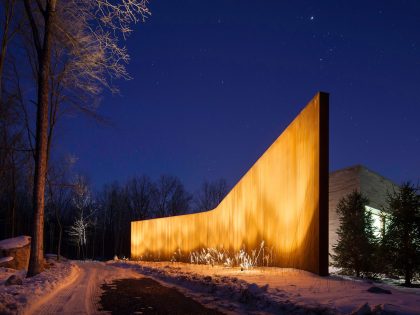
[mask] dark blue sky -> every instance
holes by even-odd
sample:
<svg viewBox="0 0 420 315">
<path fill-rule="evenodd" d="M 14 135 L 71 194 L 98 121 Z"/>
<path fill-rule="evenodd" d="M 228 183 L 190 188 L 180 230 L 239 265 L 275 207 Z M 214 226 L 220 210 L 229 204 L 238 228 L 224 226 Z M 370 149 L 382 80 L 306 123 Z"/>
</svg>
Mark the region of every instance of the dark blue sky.
<svg viewBox="0 0 420 315">
<path fill-rule="evenodd" d="M 319 89 L 330 93 L 330 170 L 361 164 L 399 183 L 403 180 L 419 181 L 420 174 L 420 1 L 230 1 L 226 0 L 196 1 L 151 0 L 152 15 L 145 24 L 136 25 L 126 44 L 131 56 L 128 69 L 134 80 L 117 82 L 121 91 L 121 96 L 105 95 L 99 111 L 113 122 L 113 127 L 101 126 L 84 117 L 68 118 L 62 122 L 55 147 L 60 154 L 75 154 L 78 158 L 76 169 L 88 175 L 96 189 L 114 180 L 124 181 L 130 176 L 144 173 L 154 177 L 165 172 L 179 176 L 189 190 L 195 191 L 204 179 L 226 178 L 231 186 L 242 176 Z"/>
</svg>

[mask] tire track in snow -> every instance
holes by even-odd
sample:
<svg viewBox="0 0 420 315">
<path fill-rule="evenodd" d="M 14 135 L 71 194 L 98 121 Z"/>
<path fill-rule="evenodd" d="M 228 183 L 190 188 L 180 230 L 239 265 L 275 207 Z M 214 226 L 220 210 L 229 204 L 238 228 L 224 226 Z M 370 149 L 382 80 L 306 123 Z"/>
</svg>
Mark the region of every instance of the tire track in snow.
<svg viewBox="0 0 420 315">
<path fill-rule="evenodd" d="M 58 289 L 46 295 L 36 302 L 32 304 L 27 308 L 25 309 L 23 313 L 26 314 L 36 314 L 35 312 L 43 305 L 49 301 L 56 297 L 57 293 L 66 290 L 66 288 L 72 285 L 79 278 L 80 274 L 80 270 L 78 266 L 76 264 L 76 267 L 72 270 L 70 275 L 66 280 L 64 284 Z"/>
<path fill-rule="evenodd" d="M 27 314 L 100 314 L 104 312 L 98 312 L 99 298 L 101 291 L 100 286 L 105 280 L 116 279 L 123 277 L 139 277 L 135 273 L 130 270 L 113 267 L 100 262 L 76 262 L 79 269 L 76 279 L 68 285 L 62 287 L 49 296 L 43 299 L 28 311 Z"/>
</svg>

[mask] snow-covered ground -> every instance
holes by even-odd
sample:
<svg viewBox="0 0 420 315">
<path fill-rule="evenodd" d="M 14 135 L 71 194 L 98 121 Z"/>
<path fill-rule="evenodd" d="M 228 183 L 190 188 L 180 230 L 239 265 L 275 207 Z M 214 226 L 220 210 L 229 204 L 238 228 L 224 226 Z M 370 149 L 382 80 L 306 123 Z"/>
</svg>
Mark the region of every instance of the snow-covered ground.
<svg viewBox="0 0 420 315">
<path fill-rule="evenodd" d="M 26 312 L 39 303 L 46 299 L 58 289 L 67 285 L 73 281 L 77 276 L 79 272 L 79 268 L 72 262 L 66 261 L 57 262 L 53 259 L 47 259 L 48 268 L 40 274 L 31 278 L 25 278 L 26 273 L 24 270 L 18 271 L 7 268 L 0 268 L 0 314 L 21 314 Z M 23 285 L 12 285 L 6 286 L 5 281 L 13 274 L 18 275 L 23 281 Z"/>
<path fill-rule="evenodd" d="M 65 260 L 59 263 L 50 258 L 48 270 L 32 278 L 23 279 L 23 284 L 7 286 L 3 283 L 12 273 L 25 274 L 1 267 L 0 274 L 0 314 L 98 314 L 98 303 L 101 293 L 101 285 L 117 279 L 137 278 L 148 276 L 167 286 L 174 286 L 183 293 L 210 308 L 215 308 L 227 314 L 351 314 L 358 310 L 360 314 L 420 314 L 420 290 L 387 285 L 358 280 L 346 279 L 337 276 L 321 277 L 301 270 L 280 268 L 257 268 L 242 271 L 238 268 L 187 264 L 183 263 L 153 262 L 110 261 L 106 263 L 93 261 L 79 262 Z M 389 290 L 393 294 L 377 294 L 366 291 L 374 286 Z"/>
<path fill-rule="evenodd" d="M 5 286 L 3 280 L 0 285 L 0 314 L 92 314 L 98 314 L 98 303 L 101 292 L 101 285 L 121 278 L 137 278 L 142 276 L 130 269 L 125 268 L 123 269 L 97 261 L 65 261 L 67 262 L 56 263 L 48 270 L 32 278 L 24 279 L 23 285 L 19 285 Z M 3 278 L 7 275 L 13 274 L 10 271 L 1 273 Z"/>
<path fill-rule="evenodd" d="M 99 313 L 98 308 L 98 303 L 101 292 L 101 285 L 104 283 L 109 283 L 116 279 L 127 278 L 138 278 L 142 276 L 130 269 L 104 264 L 106 263 L 95 261 L 66 261 L 58 263 L 50 260 L 52 265 L 49 269 L 34 277 L 23 280 L 23 285 L 4 286 L 4 281 L 13 273 L 11 269 L 0 271 L 0 314 L 94 314 Z"/>
<path fill-rule="evenodd" d="M 295 269 L 277 268 L 258 268 L 242 271 L 238 268 L 228 268 L 217 266 L 196 265 L 183 263 L 153 262 L 108 262 L 108 264 L 133 269 L 140 273 L 154 278 L 164 283 L 173 285 L 189 296 L 209 307 L 216 307 L 221 311 L 233 314 L 241 313 L 246 314 L 276 314 L 280 313 L 295 314 L 315 313 L 350 314 L 356 311 L 373 311 L 377 314 L 420 314 L 420 289 L 405 288 L 359 280 L 346 279 L 336 276 L 320 277 L 311 273 Z M 374 286 L 389 290 L 393 294 L 381 294 L 371 293 L 366 290 Z"/>
<path fill-rule="evenodd" d="M 75 262 L 78 268 L 78 273 L 76 279 L 69 285 L 56 291 L 53 295 L 43 299 L 43 301 L 33 306 L 27 314 L 95 314 L 99 313 L 99 299 L 101 292 L 101 285 L 104 283 L 109 283 L 116 279 L 127 278 L 137 278 L 142 276 L 129 269 L 122 269 L 115 266 L 106 265 L 105 263 L 96 261 Z"/>
</svg>

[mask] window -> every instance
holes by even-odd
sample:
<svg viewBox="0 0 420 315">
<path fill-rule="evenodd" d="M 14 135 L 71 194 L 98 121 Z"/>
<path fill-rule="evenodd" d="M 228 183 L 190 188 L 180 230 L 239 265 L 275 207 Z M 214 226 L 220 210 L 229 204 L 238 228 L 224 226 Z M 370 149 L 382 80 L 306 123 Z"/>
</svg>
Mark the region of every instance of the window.
<svg viewBox="0 0 420 315">
<path fill-rule="evenodd" d="M 380 210 L 369 206 L 365 206 L 366 211 L 370 212 L 372 215 L 373 222 L 374 232 L 377 237 L 383 237 L 385 230 L 387 226 L 387 219 L 390 215 L 385 212 Z"/>
</svg>

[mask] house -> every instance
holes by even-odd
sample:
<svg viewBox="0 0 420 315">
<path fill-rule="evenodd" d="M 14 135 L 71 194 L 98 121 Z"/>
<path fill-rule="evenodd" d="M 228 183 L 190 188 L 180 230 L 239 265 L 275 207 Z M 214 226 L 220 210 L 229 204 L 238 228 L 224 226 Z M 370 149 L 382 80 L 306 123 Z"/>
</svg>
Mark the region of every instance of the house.
<svg viewBox="0 0 420 315">
<path fill-rule="evenodd" d="M 333 247 L 337 242 L 338 237 L 337 232 L 340 223 L 336 212 L 336 208 L 341 198 L 356 190 L 360 192 L 370 200 L 366 207 L 366 211 L 370 211 L 373 216 L 375 231 L 379 237 L 382 234 L 385 227 L 386 218 L 387 214 L 386 209 L 387 193 L 398 189 L 397 185 L 391 181 L 361 165 L 354 166 L 338 170 L 330 173 L 329 178 L 329 254 L 333 253 Z"/>
</svg>

